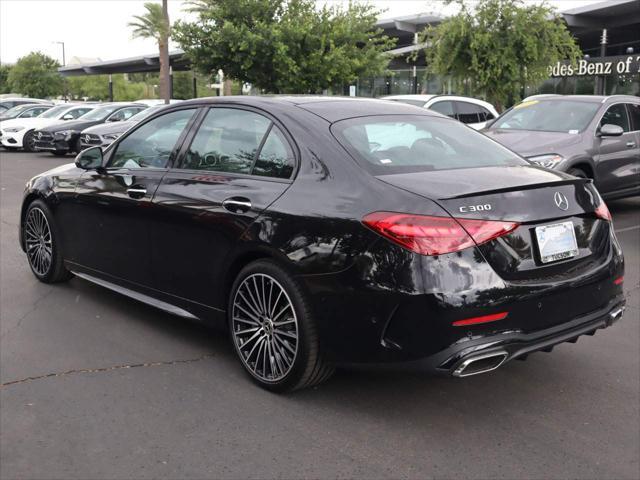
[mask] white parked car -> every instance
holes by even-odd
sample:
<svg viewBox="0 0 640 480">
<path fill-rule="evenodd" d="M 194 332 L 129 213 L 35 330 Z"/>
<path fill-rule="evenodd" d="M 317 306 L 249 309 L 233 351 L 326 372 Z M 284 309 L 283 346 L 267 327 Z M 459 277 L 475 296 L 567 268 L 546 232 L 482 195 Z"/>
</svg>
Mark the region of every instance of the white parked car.
<svg viewBox="0 0 640 480">
<path fill-rule="evenodd" d="M 473 98 L 461 96 L 443 95 L 421 95 L 396 95 L 383 97 L 382 99 L 396 101 L 418 106 L 432 110 L 456 119 L 477 130 L 484 128 L 487 122 L 498 117 L 498 113 L 493 105 L 485 101 Z"/>
<path fill-rule="evenodd" d="M 26 151 L 34 151 L 34 131 L 64 121 L 76 119 L 89 112 L 95 109 L 100 104 L 64 104 L 55 106 L 51 108 L 37 117 L 31 118 L 20 118 L 3 121 L 0 127 L 0 144 L 8 150 L 22 148 Z"/>
</svg>

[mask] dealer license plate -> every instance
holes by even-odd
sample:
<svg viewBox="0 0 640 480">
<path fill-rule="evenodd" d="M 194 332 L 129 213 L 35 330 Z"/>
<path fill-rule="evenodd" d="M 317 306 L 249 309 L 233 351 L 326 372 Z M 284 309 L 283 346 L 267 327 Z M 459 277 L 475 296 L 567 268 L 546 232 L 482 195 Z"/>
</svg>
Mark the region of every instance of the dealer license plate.
<svg viewBox="0 0 640 480">
<path fill-rule="evenodd" d="M 536 227 L 535 231 L 541 259 L 542 263 L 546 263 L 571 258 L 579 254 L 573 222 L 568 222 Z"/>
</svg>

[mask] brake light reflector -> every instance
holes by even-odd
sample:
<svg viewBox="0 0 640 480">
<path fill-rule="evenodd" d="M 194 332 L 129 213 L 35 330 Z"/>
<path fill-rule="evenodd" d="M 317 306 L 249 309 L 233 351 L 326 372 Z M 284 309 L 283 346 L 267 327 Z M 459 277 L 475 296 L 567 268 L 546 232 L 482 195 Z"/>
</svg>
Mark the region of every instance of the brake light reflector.
<svg viewBox="0 0 640 480">
<path fill-rule="evenodd" d="M 518 223 L 496 221 L 461 219 L 456 219 L 449 217 L 426 216 L 388 212 L 374 212 L 364 217 L 363 223 L 374 231 L 397 244 L 414 252 L 424 255 L 439 255 L 458 251 L 484 243 L 506 234 L 518 227 Z"/>
<path fill-rule="evenodd" d="M 596 208 L 595 212 L 594 212 L 597 217 L 606 221 L 612 221 L 612 217 L 610 212 L 605 202 L 601 201 L 600 205 Z"/>
<path fill-rule="evenodd" d="M 453 326 L 467 326 L 471 325 L 487 323 L 504 319 L 508 316 L 508 312 L 501 312 L 498 313 L 482 316 L 470 318 L 453 322 Z"/>
<path fill-rule="evenodd" d="M 617 278 L 613 281 L 614 285 L 621 285 L 623 282 L 625 277 L 621 276 Z"/>
</svg>

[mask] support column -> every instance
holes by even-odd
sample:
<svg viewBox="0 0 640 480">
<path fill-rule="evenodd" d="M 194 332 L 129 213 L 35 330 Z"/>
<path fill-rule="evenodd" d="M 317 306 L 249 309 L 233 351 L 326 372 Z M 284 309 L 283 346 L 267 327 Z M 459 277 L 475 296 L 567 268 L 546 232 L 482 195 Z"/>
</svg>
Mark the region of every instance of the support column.
<svg viewBox="0 0 640 480">
<path fill-rule="evenodd" d="M 171 65 L 169 68 L 169 99 L 172 99 L 173 97 L 173 70 Z M 165 103 L 169 103 L 171 102 L 167 102 Z"/>
<path fill-rule="evenodd" d="M 112 102 L 114 101 L 113 88 L 112 74 L 109 74 L 108 79 L 108 87 L 109 97 L 109 101 Z"/>
<path fill-rule="evenodd" d="M 603 27 L 602 33 L 600 46 L 601 46 L 600 52 L 601 62 L 606 56 L 607 52 L 608 34 L 607 29 Z M 602 75 L 597 78 L 596 82 L 597 88 L 597 94 L 601 95 L 605 95 L 606 89 L 606 75 Z"/>
<path fill-rule="evenodd" d="M 193 93 L 193 97 L 191 98 L 196 98 L 198 97 L 197 90 L 197 83 L 196 72 L 194 71 L 192 71 L 192 79 Z"/>
</svg>

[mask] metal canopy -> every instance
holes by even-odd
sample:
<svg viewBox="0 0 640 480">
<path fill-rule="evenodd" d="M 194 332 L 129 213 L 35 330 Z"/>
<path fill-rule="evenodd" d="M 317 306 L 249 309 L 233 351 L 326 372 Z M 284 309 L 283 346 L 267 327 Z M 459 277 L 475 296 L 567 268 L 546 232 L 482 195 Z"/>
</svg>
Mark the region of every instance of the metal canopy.
<svg viewBox="0 0 640 480">
<path fill-rule="evenodd" d="M 79 65 L 69 65 L 58 69 L 59 73 L 64 76 L 98 75 L 103 74 L 131 73 L 152 72 L 158 72 L 160 67 L 159 60 L 159 54 L 154 54 L 99 62 Z M 170 64 L 174 71 L 184 71 L 191 70 L 191 65 L 182 50 L 174 50 L 169 53 Z"/>
<path fill-rule="evenodd" d="M 568 26 L 573 29 L 595 29 L 620 27 L 640 23 L 640 0 L 610 0 L 604 2 L 567 10 L 561 13 Z"/>
</svg>

